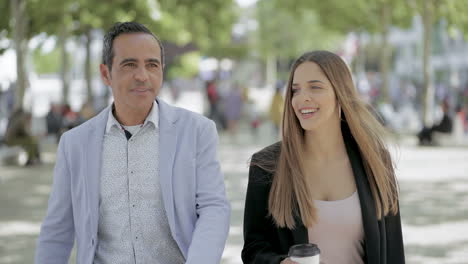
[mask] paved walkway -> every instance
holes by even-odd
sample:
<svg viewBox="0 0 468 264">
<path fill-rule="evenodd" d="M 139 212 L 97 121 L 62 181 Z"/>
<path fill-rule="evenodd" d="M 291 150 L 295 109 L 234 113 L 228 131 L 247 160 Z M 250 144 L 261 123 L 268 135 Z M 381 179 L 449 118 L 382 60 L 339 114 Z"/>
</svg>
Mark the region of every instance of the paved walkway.
<svg viewBox="0 0 468 264">
<path fill-rule="evenodd" d="M 468 148 L 419 148 L 406 144 L 393 151 L 398 166 L 397 170 L 401 189 L 401 205 L 404 237 L 406 245 L 407 264 L 455 264 L 468 263 Z M 35 247 L 35 243 L 39 230 L 41 221 L 45 214 L 52 177 L 53 164 L 55 160 L 54 146 L 49 146 L 44 153 L 45 164 L 29 168 L 7 167 L 0 167 L 0 264 L 32 263 Z M 232 204 L 232 211 L 231 227 L 228 242 L 223 257 L 223 264 L 241 264 L 240 255 L 243 241 L 242 234 L 242 220 L 248 168 L 247 161 L 252 154 L 273 141 L 269 127 L 262 127 L 258 137 L 254 138 L 245 131 L 234 140 L 225 135 L 221 136 L 219 155 L 225 176 L 228 196 Z"/>
</svg>

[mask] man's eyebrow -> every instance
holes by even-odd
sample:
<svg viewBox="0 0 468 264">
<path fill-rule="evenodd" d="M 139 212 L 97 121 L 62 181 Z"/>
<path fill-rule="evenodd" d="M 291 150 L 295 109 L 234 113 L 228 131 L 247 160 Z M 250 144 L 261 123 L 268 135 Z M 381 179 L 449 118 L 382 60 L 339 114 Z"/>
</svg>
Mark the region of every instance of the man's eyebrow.
<svg viewBox="0 0 468 264">
<path fill-rule="evenodd" d="M 150 62 L 159 64 L 160 66 L 161 63 L 159 59 L 155 58 L 149 58 L 151 59 L 146 59 L 145 61 L 146 63 Z"/>
<path fill-rule="evenodd" d="M 122 60 L 119 65 L 122 65 L 129 62 L 137 62 L 137 59 L 133 58 L 126 58 Z"/>
</svg>

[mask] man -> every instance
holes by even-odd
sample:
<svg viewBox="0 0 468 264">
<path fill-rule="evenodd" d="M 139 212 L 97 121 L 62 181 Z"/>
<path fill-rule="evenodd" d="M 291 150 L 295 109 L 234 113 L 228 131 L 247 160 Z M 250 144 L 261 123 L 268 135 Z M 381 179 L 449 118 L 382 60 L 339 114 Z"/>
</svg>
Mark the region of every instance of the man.
<svg viewBox="0 0 468 264">
<path fill-rule="evenodd" d="M 40 154 L 39 144 L 38 139 L 31 135 L 30 126 L 31 128 L 31 114 L 25 112 L 21 109 L 16 109 L 12 114 L 9 121 L 5 134 L 4 140 L 7 146 L 19 146 L 27 152 L 27 160 L 25 165 L 27 166 L 39 164 L 41 163 Z"/>
<path fill-rule="evenodd" d="M 141 24 L 127 22 L 115 24 L 104 38 L 103 62 L 100 66 L 100 73 L 104 83 L 112 88 L 114 103 L 95 117 L 63 135 L 59 144 L 52 191 L 49 200 L 49 208 L 40 233 L 36 255 L 36 263 L 67 263 L 75 237 L 77 244 L 77 263 L 95 264 L 108 263 L 159 263 L 163 264 L 194 263 L 219 263 L 229 230 L 230 207 L 225 195 L 224 182 L 216 156 L 217 134 L 214 123 L 206 118 L 183 109 L 170 106 L 156 97 L 162 84 L 164 60 L 163 47 L 157 37 Z"/>
<path fill-rule="evenodd" d="M 450 106 L 447 100 L 444 100 L 441 105 L 441 106 L 443 113 L 443 117 L 441 121 L 437 124 L 431 127 L 425 127 L 418 133 L 419 145 L 421 146 L 432 145 L 434 144 L 433 137 L 433 133 L 436 132 L 444 133 L 448 134 L 452 132 L 453 124 L 453 120 L 450 116 L 449 114 Z"/>
</svg>

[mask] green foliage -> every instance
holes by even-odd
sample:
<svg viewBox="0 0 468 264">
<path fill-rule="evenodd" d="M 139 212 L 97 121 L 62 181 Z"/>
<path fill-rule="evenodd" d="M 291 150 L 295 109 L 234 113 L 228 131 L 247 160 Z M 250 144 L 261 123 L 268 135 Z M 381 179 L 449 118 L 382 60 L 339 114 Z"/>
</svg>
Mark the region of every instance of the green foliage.
<svg viewBox="0 0 468 264">
<path fill-rule="evenodd" d="M 57 48 L 47 53 L 42 53 L 44 52 L 40 48 L 36 48 L 33 52 L 33 59 L 35 72 L 39 74 L 50 74 L 59 72 L 60 66 L 60 52 Z"/>
<path fill-rule="evenodd" d="M 305 51 L 317 49 L 334 49 L 336 44 L 342 37 L 342 35 L 333 30 L 324 27 L 320 24 L 318 15 L 314 10 L 306 8 L 297 8 L 293 14 L 290 9 L 278 5 L 272 1 L 266 0 L 260 0 L 257 4 L 257 10 L 258 32 L 256 38 L 256 46 L 261 56 L 265 58 L 270 54 L 275 54 L 281 58 L 288 60 L 296 57 Z"/>
<path fill-rule="evenodd" d="M 200 55 L 199 52 L 191 52 L 185 54 L 178 57 L 174 63 L 170 65 L 166 71 L 166 77 L 169 79 L 173 79 L 177 77 L 190 78 L 198 74 L 198 67 L 200 59 Z"/>
<path fill-rule="evenodd" d="M 318 15 L 320 23 L 324 28 L 345 33 L 352 31 L 364 31 L 372 33 L 377 33 L 382 31 L 381 21 L 383 8 L 386 7 L 390 8 L 392 25 L 403 27 L 408 27 L 411 22 L 412 14 L 410 11 L 406 0 L 329 0 L 325 1 L 319 0 L 273 0 L 276 6 L 282 8 L 293 15 L 297 15 L 304 10 L 314 10 Z"/>
<path fill-rule="evenodd" d="M 216 46 L 228 45 L 231 41 L 231 28 L 236 19 L 235 0 L 208 0 L 204 1 L 188 0 L 105 0 L 98 1 L 89 0 L 26 0 L 29 23 L 28 38 L 44 32 L 50 36 L 57 35 L 65 27 L 68 33 L 73 36 L 79 36 L 92 29 L 102 29 L 106 30 L 114 23 L 118 21 L 137 21 L 145 24 L 151 28 L 161 39 L 174 42 L 181 45 L 191 42 L 196 43 L 201 50 L 208 51 Z M 10 17 L 10 0 L 1 0 L 0 5 L 0 10 L 8 10 L 0 15 L 0 32 L 6 30 L 11 38 Z"/>
<path fill-rule="evenodd" d="M 162 27 L 161 38 L 174 41 L 179 44 L 185 44 L 189 42 L 193 42 L 204 52 L 208 52 L 215 47 L 227 45 L 231 42 L 231 29 L 233 24 L 236 20 L 236 15 L 235 4 L 233 0 L 209 0 L 205 1 L 189 0 L 161 0 L 161 10 L 163 15 L 161 21 L 158 21 Z"/>
<path fill-rule="evenodd" d="M 443 16 L 446 17 L 449 23 L 449 32 L 453 32 L 455 28 L 460 30 L 464 34 L 464 38 L 468 40 L 468 1 L 460 0 L 447 0 L 446 4 L 443 8 Z"/>
<path fill-rule="evenodd" d="M 246 57 L 248 55 L 248 51 L 249 47 L 246 43 L 229 43 L 229 44 L 214 46 L 214 45 L 207 50 L 203 51 L 204 55 L 212 57 L 221 58 L 241 59 Z"/>
<path fill-rule="evenodd" d="M 448 22 L 447 26 L 448 26 L 447 30 L 451 33 L 455 29 L 461 30 L 461 31 L 468 40 L 468 1 L 462 0 L 410 0 L 410 6 L 413 11 L 421 15 L 424 15 L 424 7 L 427 6 L 432 13 L 434 22 L 441 21 L 439 20 L 444 19 Z"/>
<path fill-rule="evenodd" d="M 5 31 L 9 31 L 10 29 L 9 20 L 10 22 L 10 0 L 1 0 L 0 3 L 1 16 L 0 17 L 0 32 Z"/>
</svg>

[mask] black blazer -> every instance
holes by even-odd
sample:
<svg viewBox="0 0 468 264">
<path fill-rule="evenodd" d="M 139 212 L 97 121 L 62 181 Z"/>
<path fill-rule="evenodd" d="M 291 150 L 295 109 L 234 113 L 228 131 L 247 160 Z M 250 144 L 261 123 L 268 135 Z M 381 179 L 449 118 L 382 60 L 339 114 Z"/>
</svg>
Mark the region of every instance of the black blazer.
<svg viewBox="0 0 468 264">
<path fill-rule="evenodd" d="M 293 230 L 276 227 L 268 211 L 268 199 L 271 186 L 272 174 L 256 166 L 251 166 L 249 172 L 249 181 L 247 191 L 244 218 L 244 246 L 242 252 L 243 263 L 270 264 L 279 263 L 286 258 L 290 247 L 295 244 L 308 243 L 308 233 L 299 216 L 295 216 L 297 226 Z M 381 220 L 377 220 L 373 197 L 371 193 L 370 187 L 357 146 L 353 139 L 345 137 L 346 147 L 353 171 L 361 206 L 365 237 L 365 252 L 364 261 L 368 264 L 405 264 L 400 215 L 388 215 Z M 265 153 L 273 153 L 272 158 L 277 159 L 280 152 L 280 141 L 253 155 L 252 162 L 256 161 L 261 157 L 265 158 Z"/>
</svg>

